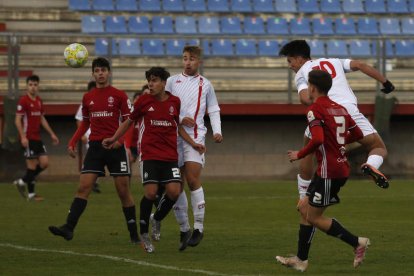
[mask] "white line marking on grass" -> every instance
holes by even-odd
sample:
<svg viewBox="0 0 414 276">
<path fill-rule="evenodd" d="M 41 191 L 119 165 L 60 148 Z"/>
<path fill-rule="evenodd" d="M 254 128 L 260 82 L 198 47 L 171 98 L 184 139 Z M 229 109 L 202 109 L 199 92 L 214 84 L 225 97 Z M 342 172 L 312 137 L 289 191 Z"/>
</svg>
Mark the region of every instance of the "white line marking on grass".
<svg viewBox="0 0 414 276">
<path fill-rule="evenodd" d="M 192 273 L 196 273 L 208 275 L 227 276 L 235 276 L 235 274 L 226 274 L 198 269 L 189 269 L 172 266 L 156 264 L 152 263 L 119 257 L 107 255 L 86 253 L 80 253 L 72 251 L 68 251 L 45 249 L 23 246 L 15 245 L 7 243 L 0 243 L 0 247 L 6 247 L 20 250 L 29 251 L 40 252 L 53 253 L 68 254 L 66 255 L 82 256 L 93 257 L 112 260 L 114 261 L 118 261 L 122 262 L 135 264 L 141 266 L 146 266 L 151 267 L 168 270 L 189 272 Z"/>
</svg>

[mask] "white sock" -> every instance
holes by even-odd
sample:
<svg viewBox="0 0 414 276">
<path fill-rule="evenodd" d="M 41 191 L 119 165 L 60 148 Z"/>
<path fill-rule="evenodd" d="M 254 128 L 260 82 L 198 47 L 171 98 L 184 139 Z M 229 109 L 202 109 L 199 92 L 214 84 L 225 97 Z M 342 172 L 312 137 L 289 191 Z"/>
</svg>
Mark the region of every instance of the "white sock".
<svg viewBox="0 0 414 276">
<path fill-rule="evenodd" d="M 28 198 L 30 199 L 32 198 L 37 194 L 33 193 L 28 193 Z"/>
<path fill-rule="evenodd" d="M 190 228 L 188 216 L 188 204 L 187 197 L 185 191 L 182 191 L 182 192 L 178 198 L 178 199 L 173 207 L 174 213 L 177 221 L 180 227 L 180 231 L 182 232 L 186 232 L 190 230 Z"/>
<path fill-rule="evenodd" d="M 300 174 L 297 175 L 297 180 L 299 196 L 300 199 L 304 198 L 306 195 L 307 190 L 311 182 L 311 180 L 305 180 L 300 177 Z"/>
<path fill-rule="evenodd" d="M 372 166 L 377 169 L 379 169 L 379 168 L 383 163 L 383 157 L 378 155 L 370 155 L 368 158 L 366 163 Z"/>
<path fill-rule="evenodd" d="M 205 209 L 204 192 L 202 187 L 200 187 L 200 188 L 196 190 L 191 192 L 191 202 L 193 210 L 194 220 L 194 229 L 199 229 L 201 233 L 202 231 L 203 233 L 203 225 L 205 214 Z"/>
</svg>

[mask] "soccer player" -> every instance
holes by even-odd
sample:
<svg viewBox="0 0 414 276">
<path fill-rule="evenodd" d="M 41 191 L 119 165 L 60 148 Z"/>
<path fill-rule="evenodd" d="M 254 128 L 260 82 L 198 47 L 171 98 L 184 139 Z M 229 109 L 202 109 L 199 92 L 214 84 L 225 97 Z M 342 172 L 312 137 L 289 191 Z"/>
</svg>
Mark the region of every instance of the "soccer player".
<svg viewBox="0 0 414 276">
<path fill-rule="evenodd" d="M 151 253 L 155 250 L 148 233 L 149 231 L 149 224 L 152 207 L 156 197 L 159 185 L 164 184 L 166 191 L 151 221 L 152 224 L 158 223 L 168 214 L 181 192 L 181 178 L 178 164 L 177 141 L 177 130 L 191 144 L 193 148 L 201 152 L 204 152 L 204 145 L 194 143 L 179 124 L 180 104 L 179 98 L 174 96 L 165 90 L 166 81 L 170 74 L 164 67 L 151 67 L 145 74 L 150 90 L 150 94 L 143 95 L 135 102 L 133 111 L 129 119 L 123 123 L 112 137 L 104 139 L 102 143 L 105 148 L 111 148 L 117 140 L 125 133 L 132 123 L 132 121 L 141 121 L 140 126 L 140 146 L 141 174 L 144 191 L 140 206 L 140 226 L 141 242 L 142 246 L 146 252 Z"/>
<path fill-rule="evenodd" d="M 37 176 L 48 167 L 49 162 L 46 149 L 40 137 L 40 126 L 42 126 L 49 134 L 54 145 L 58 144 L 59 140 L 50 126 L 44 115 L 43 103 L 38 94 L 39 92 L 39 84 L 40 80 L 37 75 L 32 75 L 26 78 L 26 94 L 19 99 L 15 120 L 15 124 L 19 133 L 21 145 L 23 146 L 26 159 L 26 172 L 23 177 L 14 181 L 13 183 L 17 188 L 20 194 L 29 201 L 42 201 L 45 199 L 35 193 L 35 181 Z M 26 195 L 26 186 L 27 185 L 28 192 Z"/>
<path fill-rule="evenodd" d="M 328 94 L 331 99 L 346 108 L 348 112 L 362 131 L 365 136 L 357 142 L 362 144 L 368 152 L 368 159 L 361 167 L 363 173 L 372 177 L 377 185 L 382 188 L 387 188 L 389 185 L 387 178 L 378 170 L 387 154 L 387 150 L 385 145 L 378 133 L 365 116 L 358 111 L 357 99 L 347 81 L 345 73 L 356 71 L 360 71 L 370 77 L 380 82 L 383 86 L 382 92 L 387 94 L 392 92 L 395 89 L 392 83 L 388 80 L 374 68 L 359 60 L 327 58 L 323 58 L 312 60 L 310 54 L 310 48 L 305 40 L 293 40 L 282 47 L 278 55 L 287 57 L 288 66 L 296 73 L 295 80 L 301 103 L 308 105 L 312 104 L 310 102 L 307 81 L 308 73 L 312 70 L 317 69 L 326 71 L 330 73 L 333 81 L 332 87 Z M 309 185 L 313 172 L 312 156 L 308 156 L 301 160 L 300 167 L 300 173 L 297 177 L 300 197 L 303 197 Z M 309 132 L 305 131 L 304 146 L 309 142 Z"/>
<path fill-rule="evenodd" d="M 208 112 L 213 132 L 213 138 L 216 143 L 221 143 L 223 139 L 221 129 L 220 110 L 213 86 L 209 80 L 199 74 L 199 67 L 202 62 L 202 49 L 197 46 L 186 46 L 183 50 L 182 62 L 183 66 L 183 72 L 173 76 L 167 80 L 166 90 L 180 98 L 181 102 L 180 122 L 184 127 L 185 130 L 196 142 L 204 145 L 207 129 L 204 123 L 204 118 L 206 111 Z M 201 180 L 201 172 L 205 162 L 204 155 L 195 150 L 186 142 L 179 138 L 178 144 L 179 160 L 179 164 L 182 173 L 191 191 L 191 202 L 194 218 L 194 229 L 191 234 L 188 216 L 188 204 L 186 194 L 184 190 L 182 192 L 174 207 L 176 218 L 180 226 L 180 245 L 179 250 L 184 250 L 188 245 L 195 246 L 199 244 L 203 237 L 205 210 L 205 200 Z"/>
<path fill-rule="evenodd" d="M 300 225 L 297 256 L 287 257 L 276 256 L 276 260 L 284 265 L 303 272 L 308 268 L 308 255 L 315 227 L 329 235 L 340 239 L 354 248 L 355 256 L 353 265 L 356 269 L 364 259 L 366 250 L 370 242 L 368 238 L 355 236 L 346 229 L 335 219 L 326 217 L 323 215 L 328 206 L 340 203 L 338 193 L 345 184 L 349 175 L 350 170 L 346 155 L 345 144 L 355 142 L 363 137 L 362 131 L 353 120 L 344 107 L 333 101 L 327 96 L 333 81 L 330 74 L 321 70 L 311 70 L 308 76 L 308 95 L 313 104 L 307 109 L 307 116 L 308 124 L 312 137 L 308 144 L 299 151 L 288 151 L 288 156 L 291 162 L 308 156 L 315 152 L 318 163 L 318 167 L 307 191 L 307 196 L 299 204 L 299 210 L 306 219 L 306 223 Z"/>
<path fill-rule="evenodd" d="M 96 82 L 97 87 L 84 94 L 82 102 L 82 111 L 83 119 L 82 123 L 73 136 L 68 145 L 68 153 L 73 159 L 76 155 L 76 144 L 88 129 L 90 127 L 91 132 L 89 138 L 89 147 L 84 160 L 81 172 L 79 185 L 66 220 L 65 224 L 59 227 L 49 225 L 49 229 L 52 234 L 60 236 L 67 240 L 71 240 L 76 226 L 80 217 L 84 211 L 86 207 L 89 195 L 98 176 L 105 176 L 105 165 L 113 178 L 117 192 L 122 204 L 122 208 L 130 235 L 130 239 L 132 243 L 138 243 L 139 239 L 137 231 L 135 205 L 129 187 L 129 181 L 130 171 L 128 158 L 122 141 L 117 141 L 111 149 L 105 149 L 102 145 L 102 140 L 106 137 L 112 136 L 116 131 L 120 123 L 120 119 L 125 120 L 130 114 L 131 104 L 125 92 L 119 90 L 109 84 L 109 80 L 111 73 L 110 65 L 107 59 L 99 57 L 92 61 L 92 75 Z"/>
<path fill-rule="evenodd" d="M 82 104 L 81 104 L 78 109 L 76 114 L 75 115 L 76 123 L 78 128 L 80 126 L 83 120 L 82 113 Z M 88 148 L 88 140 L 90 133 L 90 129 L 88 129 L 84 135 L 83 135 L 81 140 L 83 144 L 85 144 L 87 150 Z M 87 86 L 87 91 L 90 91 L 91 89 L 96 87 L 96 82 L 94 81 L 89 81 L 89 82 Z M 101 191 L 98 183 L 94 183 L 94 185 L 92 191 L 96 193 L 101 193 Z"/>
</svg>

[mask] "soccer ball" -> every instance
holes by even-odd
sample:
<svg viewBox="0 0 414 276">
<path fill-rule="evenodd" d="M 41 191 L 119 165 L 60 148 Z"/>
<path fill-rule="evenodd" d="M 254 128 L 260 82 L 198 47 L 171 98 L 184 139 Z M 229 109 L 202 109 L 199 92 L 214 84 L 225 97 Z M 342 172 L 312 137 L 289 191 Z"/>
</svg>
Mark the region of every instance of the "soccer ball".
<svg viewBox="0 0 414 276">
<path fill-rule="evenodd" d="M 73 68 L 78 68 L 83 66 L 86 64 L 88 57 L 88 52 L 85 46 L 79 43 L 74 43 L 67 46 L 64 51 L 64 57 L 65 63 L 69 66 Z"/>
</svg>

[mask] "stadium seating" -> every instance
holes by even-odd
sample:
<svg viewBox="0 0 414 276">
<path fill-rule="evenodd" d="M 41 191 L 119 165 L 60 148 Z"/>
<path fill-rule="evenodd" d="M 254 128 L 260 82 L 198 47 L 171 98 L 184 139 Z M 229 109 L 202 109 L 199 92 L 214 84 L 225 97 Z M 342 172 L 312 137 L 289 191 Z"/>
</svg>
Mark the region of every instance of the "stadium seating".
<svg viewBox="0 0 414 276">
<path fill-rule="evenodd" d="M 231 4 L 231 10 L 234 12 L 246 13 L 251 12 L 253 11 L 250 0 L 230 0 Z"/>
<path fill-rule="evenodd" d="M 118 39 L 119 49 L 119 54 L 122 56 L 137 56 L 141 54 L 140 45 L 140 41 L 137 39 L 131 38 L 125 39 L 121 38 L 123 39 Z"/>
<path fill-rule="evenodd" d="M 200 40 L 198 39 L 189 39 L 186 41 L 186 45 L 195 46 L 199 46 L 200 44 Z"/>
<path fill-rule="evenodd" d="M 268 17 L 267 22 L 267 32 L 268 34 L 279 35 L 285 35 L 289 34 L 289 29 L 288 24 L 286 19 L 281 17 Z"/>
<path fill-rule="evenodd" d="M 95 41 L 95 55 L 102 56 L 108 56 L 109 48 L 108 50 L 109 43 L 108 39 L 104 38 L 97 38 Z M 117 54 L 118 56 L 118 48 L 116 42 L 116 40 L 112 40 L 112 55 L 116 56 Z"/>
<path fill-rule="evenodd" d="M 386 40 L 385 43 L 386 58 L 391 58 L 395 57 L 394 43 L 390 40 Z M 377 56 L 377 41 L 374 41 L 372 44 L 372 54 L 373 56 Z M 383 54 L 382 52 L 384 49 L 382 42 L 381 41 L 380 48 L 380 52 L 381 56 Z"/>
<path fill-rule="evenodd" d="M 182 54 L 183 49 L 186 44 L 186 41 L 183 39 L 170 39 L 166 40 L 166 54 L 172 56 L 181 56 Z"/>
<path fill-rule="evenodd" d="M 366 18 L 360 18 L 359 17 L 357 27 L 358 25 L 358 33 L 361 35 L 377 35 L 379 34 L 378 27 L 378 23 L 376 19 L 374 18 L 364 17 Z"/>
<path fill-rule="evenodd" d="M 92 0 L 92 9 L 98 11 L 113 11 L 114 9 L 113 1 L 111 0 Z"/>
<path fill-rule="evenodd" d="M 175 18 L 175 23 L 176 33 L 183 34 L 193 34 L 197 33 L 195 18 L 190 16 L 179 16 Z"/>
<path fill-rule="evenodd" d="M 342 13 L 342 10 L 341 5 L 339 0 L 320 0 L 320 8 L 321 12 L 326 13 Z"/>
<path fill-rule="evenodd" d="M 198 30 L 200 34 L 219 34 L 220 32 L 220 30 L 219 21 L 217 17 L 204 16 L 200 16 L 198 22 Z"/>
<path fill-rule="evenodd" d="M 334 33 L 333 27 L 332 20 L 331 18 L 314 18 L 313 21 L 313 31 L 314 35 L 333 35 Z"/>
<path fill-rule="evenodd" d="M 256 40 L 252 39 L 238 39 L 235 44 L 235 49 L 236 55 L 241 56 L 256 56 L 257 54 L 256 44 Z"/>
<path fill-rule="evenodd" d="M 161 9 L 161 5 L 160 0 L 140 0 L 139 3 L 139 9 L 140 11 L 155 12 L 159 12 Z"/>
<path fill-rule="evenodd" d="M 81 28 L 83 33 L 104 33 L 104 25 L 102 16 L 97 16 L 93 15 L 87 16 L 89 15 L 85 16 L 82 16 L 81 23 Z"/>
<path fill-rule="evenodd" d="M 290 30 L 291 34 L 298 35 L 311 35 L 312 33 L 311 29 L 310 24 L 309 18 L 304 17 L 302 18 L 292 18 L 289 22 L 290 26 Z"/>
<path fill-rule="evenodd" d="M 275 0 L 275 11 L 279 12 L 280 13 L 297 13 L 297 6 L 295 0 Z"/>
<path fill-rule="evenodd" d="M 68 5 L 70 10 L 87 11 L 91 10 L 91 6 L 90 5 L 89 0 L 69 0 L 69 1 Z"/>
<path fill-rule="evenodd" d="M 414 19 L 412 18 L 404 18 L 400 20 L 402 21 L 401 22 L 402 34 L 407 35 L 414 35 Z"/>
<path fill-rule="evenodd" d="M 337 18 L 335 21 L 335 33 L 338 35 L 357 35 L 355 23 L 353 18 Z"/>
<path fill-rule="evenodd" d="M 329 40 L 326 42 L 326 46 L 327 56 L 332 58 L 333 57 L 345 57 L 349 56 L 347 45 L 345 41 L 341 40 Z"/>
<path fill-rule="evenodd" d="M 127 33 L 127 29 L 125 19 L 123 16 L 107 16 L 105 20 L 105 27 L 106 33 L 116 33 L 118 34 Z"/>
<path fill-rule="evenodd" d="M 153 17 L 152 18 L 152 33 L 161 34 L 170 34 L 174 33 L 173 26 L 173 21 L 171 16 L 155 16 Z"/>
<path fill-rule="evenodd" d="M 410 12 L 413 13 L 414 13 L 414 0 L 408 0 L 408 7 Z"/>
<path fill-rule="evenodd" d="M 363 7 L 362 0 L 343 0 L 342 3 L 342 8 L 345 13 L 365 13 L 365 11 Z"/>
<path fill-rule="evenodd" d="M 185 0 L 185 10 L 189 12 L 207 12 L 206 5 L 204 0 Z"/>
<path fill-rule="evenodd" d="M 150 29 L 149 21 L 148 17 L 144 16 L 130 16 L 128 20 L 128 24 L 129 30 L 130 33 L 143 34 L 147 34 L 151 32 Z"/>
<path fill-rule="evenodd" d="M 210 41 L 206 39 L 204 40 L 203 40 L 201 44 L 202 46 L 203 51 L 203 55 L 207 57 L 210 56 L 211 56 L 211 48 Z"/>
<path fill-rule="evenodd" d="M 244 32 L 247 34 L 257 34 L 255 35 L 261 34 L 265 34 L 265 31 L 263 19 L 260 17 L 245 17 L 244 20 Z"/>
<path fill-rule="evenodd" d="M 227 34 L 241 34 L 242 32 L 240 21 L 241 20 L 237 17 L 222 17 L 221 20 L 221 29 L 222 33 Z"/>
<path fill-rule="evenodd" d="M 311 49 L 311 57 L 325 57 L 326 55 L 325 49 L 325 45 L 323 41 L 314 39 L 309 41 L 308 42 L 308 43 Z"/>
<path fill-rule="evenodd" d="M 385 0 L 365 0 L 365 9 L 367 13 L 386 13 L 386 11 Z"/>
<path fill-rule="evenodd" d="M 387 9 L 388 13 L 397 13 L 395 14 L 407 13 L 409 12 L 407 2 L 406 0 L 387 0 Z"/>
<path fill-rule="evenodd" d="M 163 10 L 169 12 L 182 12 L 184 11 L 184 7 L 183 0 L 163 0 Z"/>
<path fill-rule="evenodd" d="M 228 0 L 207 0 L 207 7 L 210 12 L 228 12 L 230 11 L 229 4 Z"/>
<path fill-rule="evenodd" d="M 275 40 L 259 40 L 258 43 L 258 55 L 261 56 L 274 56 L 272 57 L 278 56 L 279 50 L 279 46 L 277 41 Z"/>
<path fill-rule="evenodd" d="M 161 56 L 165 54 L 164 49 L 164 41 L 161 39 L 143 39 L 142 44 L 142 52 L 144 55 L 155 56 Z"/>
<path fill-rule="evenodd" d="M 371 57 L 372 53 L 371 48 L 372 50 L 370 41 L 366 40 L 352 40 L 349 45 L 349 50 L 351 58 L 352 57 Z"/>
<path fill-rule="evenodd" d="M 213 39 L 211 42 L 211 54 L 215 56 L 233 56 L 234 54 L 233 48 L 232 41 L 228 39 Z"/>
<path fill-rule="evenodd" d="M 398 57 L 414 57 L 414 41 L 412 40 L 398 40 L 396 41 L 395 42 L 395 55 Z"/>
<path fill-rule="evenodd" d="M 138 11 L 137 1 L 135 0 L 117 0 L 115 6 L 116 6 L 116 10 L 121 11 Z"/>
<path fill-rule="evenodd" d="M 298 0 L 298 11 L 304 13 L 318 13 L 320 12 L 319 5 L 317 0 Z"/>
<path fill-rule="evenodd" d="M 400 35 L 401 33 L 400 25 L 399 24 L 399 20 L 396 18 L 380 18 L 379 23 L 379 29 L 382 35 Z"/>
<path fill-rule="evenodd" d="M 255 12 L 270 13 L 274 12 L 273 0 L 253 0 L 253 9 Z"/>
</svg>

